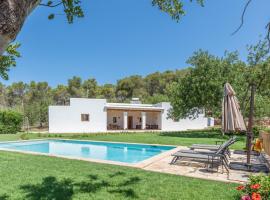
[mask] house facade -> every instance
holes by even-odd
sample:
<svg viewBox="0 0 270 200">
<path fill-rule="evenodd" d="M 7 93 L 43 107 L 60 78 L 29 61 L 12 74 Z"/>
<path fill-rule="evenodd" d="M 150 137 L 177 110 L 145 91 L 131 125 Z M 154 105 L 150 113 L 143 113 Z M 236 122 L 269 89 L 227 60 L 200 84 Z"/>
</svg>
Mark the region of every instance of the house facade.
<svg viewBox="0 0 270 200">
<path fill-rule="evenodd" d="M 128 130 L 150 130 L 173 131 L 177 131 L 193 129 L 202 129 L 213 125 L 212 121 L 205 117 L 204 114 L 199 114 L 198 118 L 192 119 L 190 118 L 182 119 L 178 121 L 168 118 L 168 113 L 171 106 L 169 102 L 163 102 L 156 104 L 142 104 L 136 97 L 129 103 L 108 103 L 106 99 L 70 98 L 70 106 L 49 106 L 49 133 L 81 133 L 102 132 Z"/>
</svg>

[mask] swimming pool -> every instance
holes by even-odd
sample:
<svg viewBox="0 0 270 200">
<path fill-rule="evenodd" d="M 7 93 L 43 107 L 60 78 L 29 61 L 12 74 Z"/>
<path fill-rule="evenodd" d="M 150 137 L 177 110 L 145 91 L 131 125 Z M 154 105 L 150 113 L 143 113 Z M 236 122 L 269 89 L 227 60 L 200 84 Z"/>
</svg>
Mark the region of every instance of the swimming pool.
<svg viewBox="0 0 270 200">
<path fill-rule="evenodd" d="M 150 145 L 138 144 L 120 143 L 104 142 L 90 141 L 68 140 L 31 140 L 33 141 L 13 142 L 0 143 L 0 148 L 3 149 L 20 151 L 25 152 L 32 152 L 60 156 L 65 156 L 77 158 L 88 158 L 93 159 L 114 161 L 132 164 L 140 162 L 164 152 L 168 151 L 176 147 L 173 146 L 166 146 Z"/>
</svg>

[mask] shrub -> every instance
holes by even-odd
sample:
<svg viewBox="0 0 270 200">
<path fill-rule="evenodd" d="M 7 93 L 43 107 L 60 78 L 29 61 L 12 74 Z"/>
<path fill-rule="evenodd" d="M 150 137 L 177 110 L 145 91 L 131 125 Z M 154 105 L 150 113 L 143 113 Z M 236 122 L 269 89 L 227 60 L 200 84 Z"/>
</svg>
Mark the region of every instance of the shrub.
<svg viewBox="0 0 270 200">
<path fill-rule="evenodd" d="M 27 133 L 24 133 L 20 135 L 20 139 L 23 140 L 28 140 L 29 138 Z"/>
<path fill-rule="evenodd" d="M 253 128 L 253 132 L 254 136 L 258 136 L 260 131 L 262 128 L 258 126 L 254 126 Z"/>
<path fill-rule="evenodd" d="M 239 194 L 239 199 L 246 200 L 250 199 L 251 200 L 269 200 L 270 198 L 270 176 L 262 175 L 258 175 L 260 176 L 250 176 L 249 181 L 246 185 L 241 185 L 236 188 L 240 193 Z"/>
<path fill-rule="evenodd" d="M 261 130 L 267 130 L 267 128 L 266 127 L 258 126 L 254 126 L 252 130 L 254 136 L 257 137 L 258 137 Z M 235 133 L 233 134 L 246 135 L 247 134 L 246 131 L 241 131 L 243 132 Z"/>
<path fill-rule="evenodd" d="M 23 122 L 23 118 L 22 114 L 14 111 L 0 111 L 0 134 L 14 134 L 21 130 L 22 122 Z"/>
</svg>

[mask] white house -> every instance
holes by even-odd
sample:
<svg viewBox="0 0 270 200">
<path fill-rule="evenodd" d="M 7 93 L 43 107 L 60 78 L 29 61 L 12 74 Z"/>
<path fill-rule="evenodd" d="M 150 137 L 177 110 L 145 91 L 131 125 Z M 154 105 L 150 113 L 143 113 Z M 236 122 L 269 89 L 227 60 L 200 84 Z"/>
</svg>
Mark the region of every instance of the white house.
<svg viewBox="0 0 270 200">
<path fill-rule="evenodd" d="M 202 129 L 212 124 L 210 123 L 208 118 L 204 117 L 204 114 L 199 114 L 198 118 L 192 119 L 188 118 L 177 121 L 168 118 L 168 112 L 171 107 L 169 102 L 165 102 L 154 104 L 141 104 L 138 98 L 133 98 L 130 103 L 107 103 L 106 99 L 70 98 L 70 106 L 49 106 L 49 132 L 54 133 L 79 133 L 102 132 L 117 130 L 151 130 L 172 131 L 176 131 L 192 129 Z"/>
</svg>

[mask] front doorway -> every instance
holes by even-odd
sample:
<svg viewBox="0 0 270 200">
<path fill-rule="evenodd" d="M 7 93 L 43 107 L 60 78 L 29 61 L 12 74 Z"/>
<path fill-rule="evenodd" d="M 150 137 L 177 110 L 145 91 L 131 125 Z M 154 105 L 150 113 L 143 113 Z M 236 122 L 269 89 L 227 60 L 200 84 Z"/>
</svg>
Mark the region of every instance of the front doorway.
<svg viewBox="0 0 270 200">
<path fill-rule="evenodd" d="M 133 129 L 133 117 L 132 116 L 128 116 L 128 129 Z"/>
</svg>

